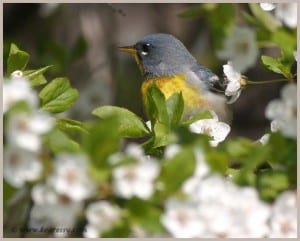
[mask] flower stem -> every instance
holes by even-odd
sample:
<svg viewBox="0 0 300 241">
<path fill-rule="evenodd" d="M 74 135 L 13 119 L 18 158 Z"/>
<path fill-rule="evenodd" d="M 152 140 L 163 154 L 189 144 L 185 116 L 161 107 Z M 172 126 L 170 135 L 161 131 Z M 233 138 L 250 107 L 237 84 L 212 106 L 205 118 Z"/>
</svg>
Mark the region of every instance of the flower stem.
<svg viewBox="0 0 300 241">
<path fill-rule="evenodd" d="M 261 81 L 253 81 L 247 80 L 247 84 L 254 84 L 252 85 L 259 84 L 266 84 L 280 82 L 286 82 L 290 80 L 284 79 L 274 79 L 276 80 Z"/>
</svg>

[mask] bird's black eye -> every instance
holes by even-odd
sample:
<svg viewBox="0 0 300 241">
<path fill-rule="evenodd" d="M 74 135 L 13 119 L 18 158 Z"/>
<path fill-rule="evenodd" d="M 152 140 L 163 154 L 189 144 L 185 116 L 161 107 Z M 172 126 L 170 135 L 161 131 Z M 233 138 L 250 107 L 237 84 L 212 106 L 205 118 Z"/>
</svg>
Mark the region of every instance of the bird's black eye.
<svg viewBox="0 0 300 241">
<path fill-rule="evenodd" d="M 146 43 L 144 44 L 142 44 L 141 49 L 141 55 L 145 55 L 144 56 L 148 55 L 151 45 L 152 44 Z"/>
</svg>

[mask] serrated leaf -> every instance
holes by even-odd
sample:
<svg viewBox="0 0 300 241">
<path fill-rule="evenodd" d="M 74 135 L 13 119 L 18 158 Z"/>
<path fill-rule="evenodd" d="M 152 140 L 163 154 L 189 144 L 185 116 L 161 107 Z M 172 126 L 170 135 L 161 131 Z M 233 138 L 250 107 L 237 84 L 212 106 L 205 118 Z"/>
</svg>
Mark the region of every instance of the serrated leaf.
<svg viewBox="0 0 300 241">
<path fill-rule="evenodd" d="M 142 120 L 141 118 L 140 118 L 135 114 L 127 109 L 119 107 L 113 106 L 102 106 L 104 107 L 95 108 L 97 109 L 93 110 L 92 114 L 97 116 L 101 118 L 102 119 L 106 119 L 110 117 L 116 117 L 118 121 L 118 131 L 120 135 L 120 136 L 130 138 L 138 138 L 146 136 L 149 132 L 148 128 Z"/>
<path fill-rule="evenodd" d="M 89 134 L 88 130 L 85 128 L 82 122 L 66 118 L 57 118 L 56 121 L 57 127 L 62 130 L 65 131 L 79 131 L 84 133 Z"/>
<path fill-rule="evenodd" d="M 78 91 L 70 86 L 69 80 L 66 78 L 56 78 L 43 88 L 39 95 L 42 101 L 42 110 L 54 113 L 58 113 L 62 112 L 66 110 L 72 106 L 76 100 L 78 96 Z"/>
<path fill-rule="evenodd" d="M 35 70 L 30 70 L 24 71 L 24 76 L 28 78 L 30 81 L 32 86 L 36 86 L 41 85 L 47 83 L 47 81 L 43 75 L 48 69 L 52 67 L 52 65 L 51 65 Z"/>
<path fill-rule="evenodd" d="M 275 58 L 271 58 L 273 57 L 263 55 L 262 57 L 261 55 L 261 59 L 265 67 L 270 70 L 276 73 L 281 74 L 287 78 L 288 79 L 292 79 L 293 77 L 293 76 L 290 71 L 290 66 L 282 64 L 280 60 L 281 59 Z"/>
<path fill-rule="evenodd" d="M 181 120 L 184 108 L 184 103 L 182 93 L 176 93 L 169 97 L 166 102 L 167 110 L 171 126 L 173 126 L 179 123 Z"/>
<path fill-rule="evenodd" d="M 20 70 L 23 71 L 27 65 L 28 62 L 30 57 L 29 54 L 24 51 L 20 50 L 19 49 L 16 45 L 12 43 L 10 49 L 9 58 L 8 56 L 7 65 L 7 74 L 11 74 L 12 72 L 16 70 Z"/>
</svg>

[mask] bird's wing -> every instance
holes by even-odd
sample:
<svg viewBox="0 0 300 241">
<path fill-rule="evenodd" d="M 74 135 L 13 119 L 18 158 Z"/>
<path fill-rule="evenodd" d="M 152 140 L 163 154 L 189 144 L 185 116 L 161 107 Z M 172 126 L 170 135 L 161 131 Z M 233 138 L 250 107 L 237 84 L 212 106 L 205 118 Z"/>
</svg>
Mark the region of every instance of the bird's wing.
<svg viewBox="0 0 300 241">
<path fill-rule="evenodd" d="M 213 73 L 207 68 L 198 64 L 192 66 L 191 71 L 194 76 L 194 78 L 190 78 L 190 80 L 192 83 L 193 84 L 199 85 L 208 89 L 213 92 L 218 93 L 224 93 L 226 87 L 224 83 L 225 82 L 222 82 L 218 76 Z M 199 83 L 194 83 L 197 82 Z"/>
</svg>

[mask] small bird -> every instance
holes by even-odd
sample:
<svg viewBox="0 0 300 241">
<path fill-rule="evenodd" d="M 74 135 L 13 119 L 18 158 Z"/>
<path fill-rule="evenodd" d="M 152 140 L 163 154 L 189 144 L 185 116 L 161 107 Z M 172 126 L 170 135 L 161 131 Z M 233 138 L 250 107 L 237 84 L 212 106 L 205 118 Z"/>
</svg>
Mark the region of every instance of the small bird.
<svg viewBox="0 0 300 241">
<path fill-rule="evenodd" d="M 200 112 L 207 110 L 211 110 L 216 113 L 221 121 L 230 122 L 230 114 L 226 101 L 226 97 L 219 92 L 224 92 L 225 85 L 220 80 L 218 76 L 213 73 L 207 68 L 197 63 L 197 61 L 188 51 L 181 41 L 171 35 L 162 33 L 157 33 L 146 36 L 135 44 L 131 46 L 117 47 L 121 51 L 126 52 L 134 55 L 136 61 L 143 77 L 143 81 L 141 89 L 144 106 L 147 105 L 147 89 L 154 84 L 159 88 L 166 98 L 168 98 L 175 93 L 182 93 L 184 101 L 184 109 L 183 118 L 187 119 Z"/>
</svg>

